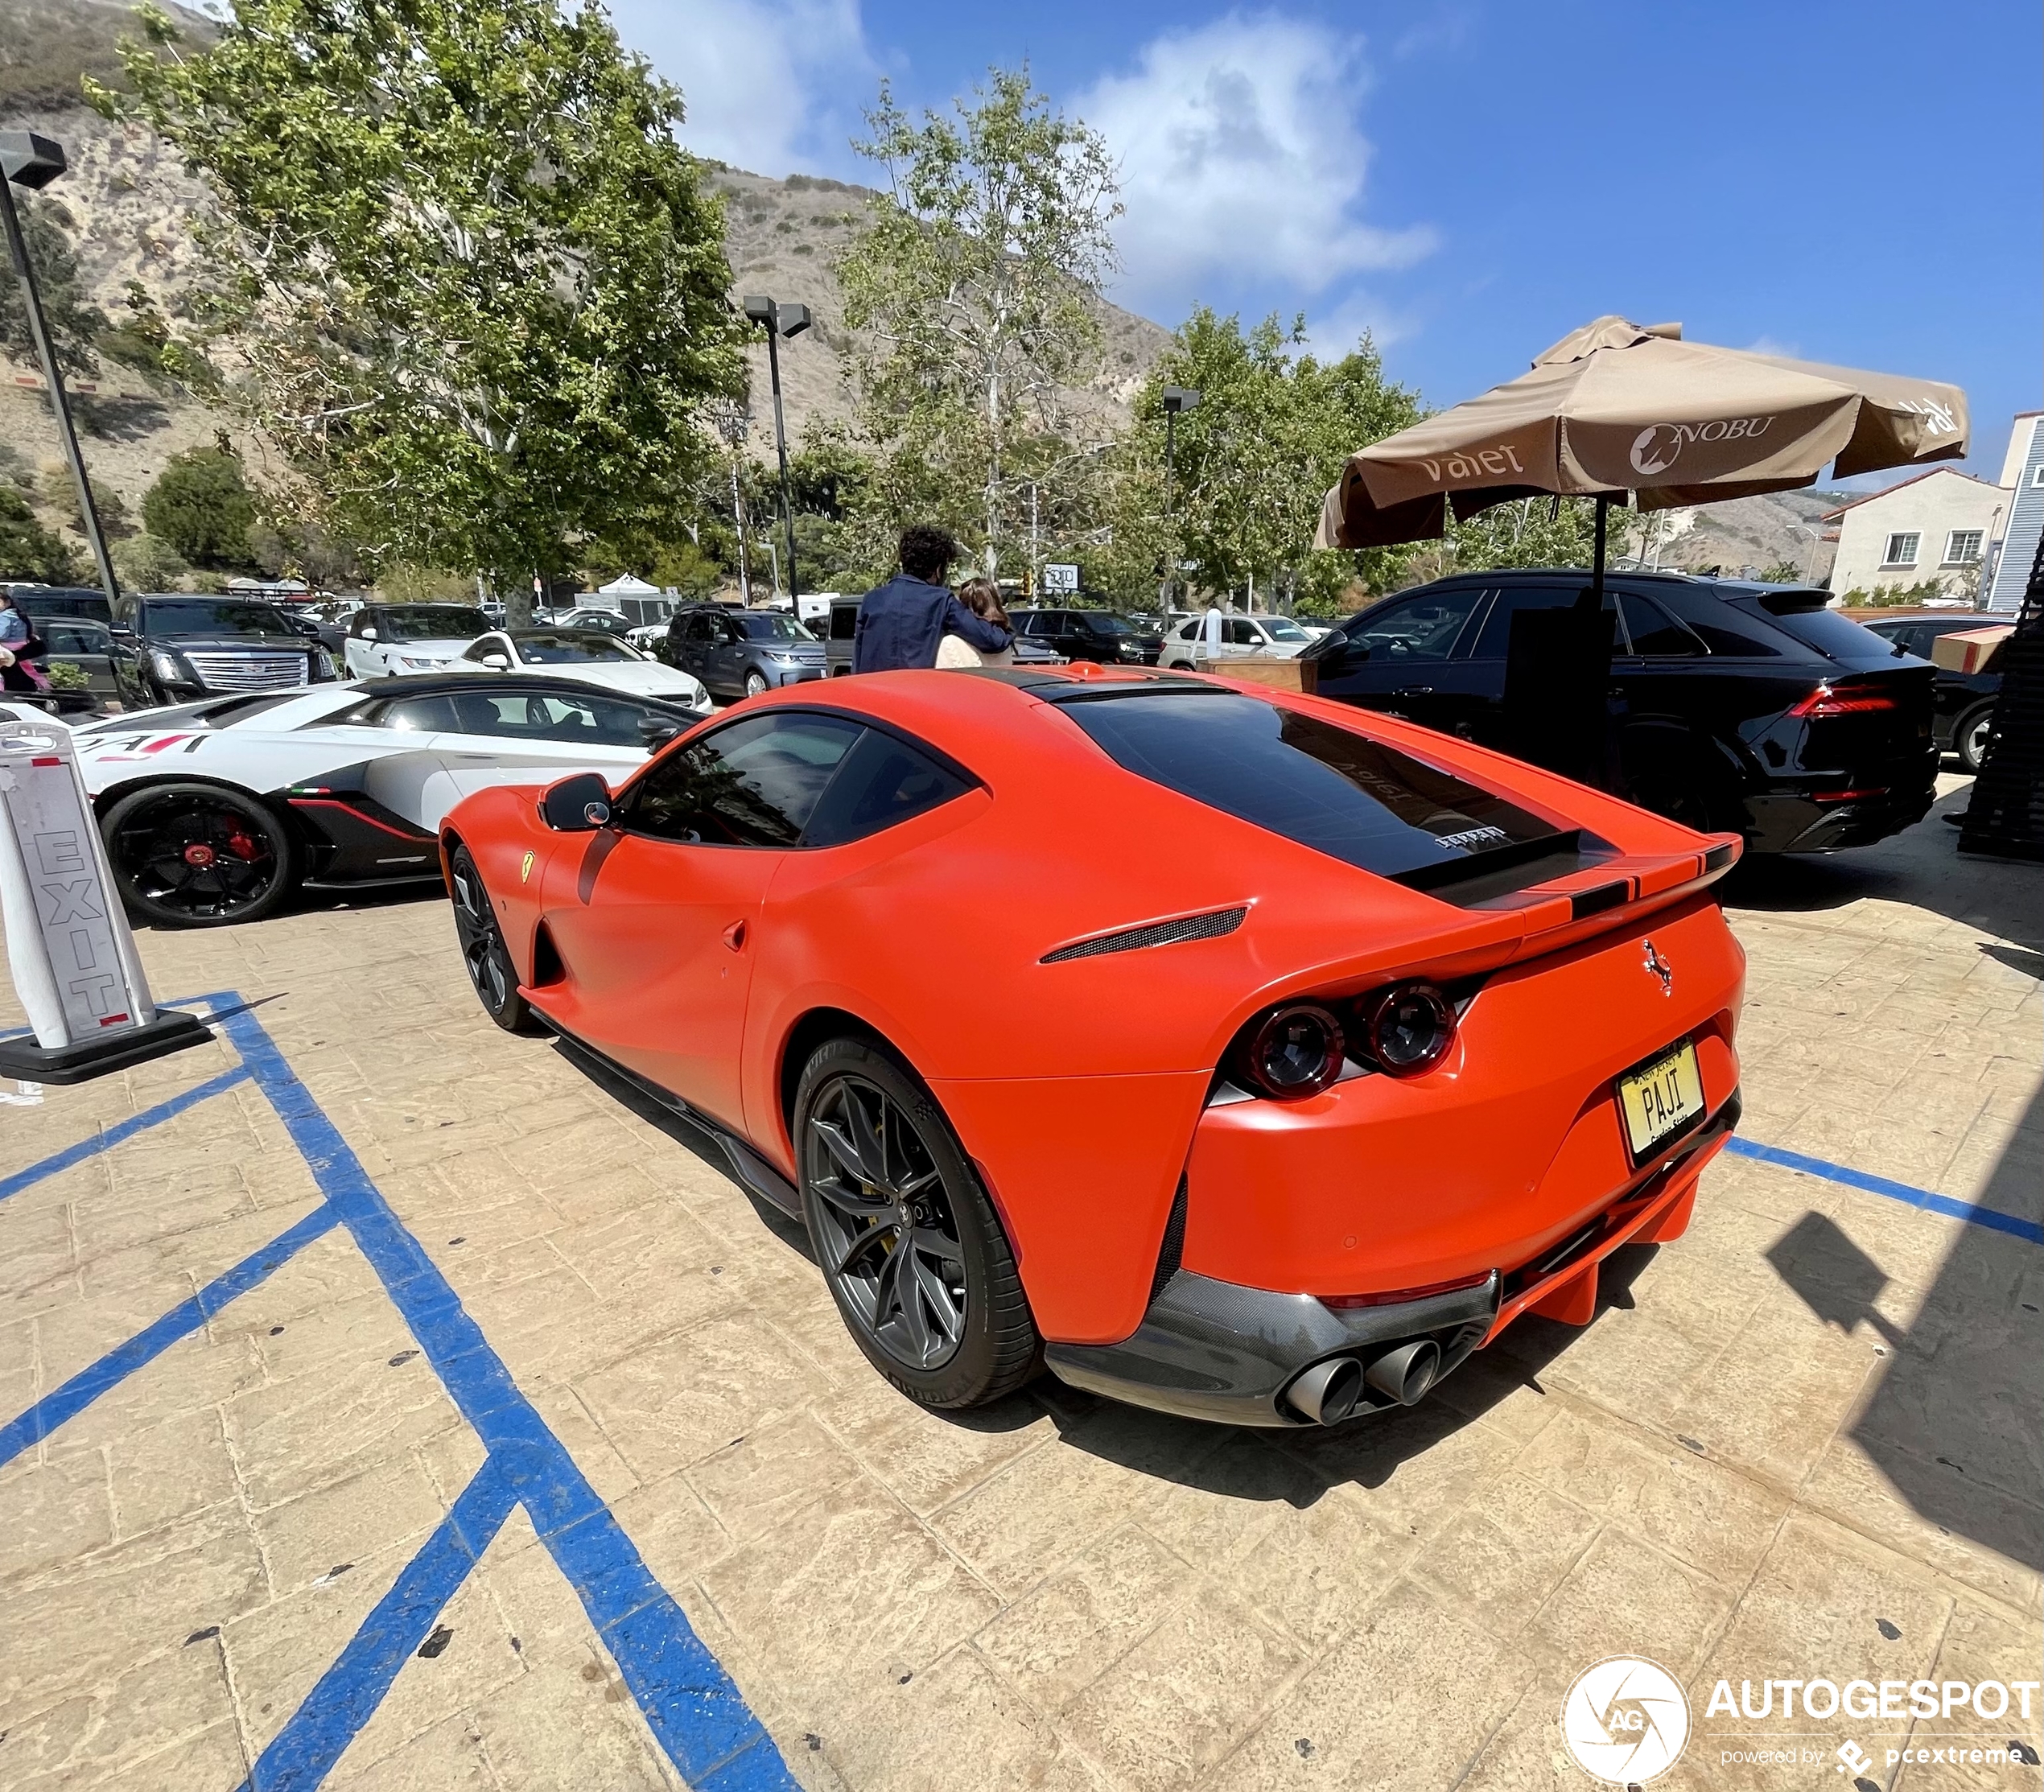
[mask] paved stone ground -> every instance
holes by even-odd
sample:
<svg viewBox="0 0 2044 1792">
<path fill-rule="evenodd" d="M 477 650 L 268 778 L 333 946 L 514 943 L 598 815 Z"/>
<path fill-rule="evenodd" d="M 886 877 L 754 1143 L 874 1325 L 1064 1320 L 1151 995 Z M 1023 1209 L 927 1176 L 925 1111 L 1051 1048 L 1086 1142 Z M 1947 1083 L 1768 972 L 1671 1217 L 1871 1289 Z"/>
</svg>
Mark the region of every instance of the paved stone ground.
<svg viewBox="0 0 2044 1792">
<path fill-rule="evenodd" d="M 1524 1323 L 1411 1414 L 1326 1433 L 1239 1434 L 1123 1410 L 1044 1382 L 987 1414 L 931 1418 L 880 1384 L 846 1337 L 797 1235 L 740 1193 L 712 1158 L 595 1085 L 550 1044 L 497 1033 L 465 988 L 443 904 L 423 899 L 142 941 L 159 992 L 240 991 L 781 1746 L 797 1779 L 812 1789 L 1585 1788 L 1556 1720 L 1573 1675 L 1606 1654 L 1650 1654 L 1688 1683 L 1698 1731 L 1667 1786 L 1843 1787 L 1832 1751 L 1850 1736 L 1873 1757 L 1865 1788 L 2037 1786 L 2035 1769 L 1884 1765 L 1904 1741 L 2040 1740 L 2038 1722 L 1749 1722 L 1704 1714 L 1717 1679 L 2038 1679 L 2044 1528 L 2044 1249 L 1822 1177 L 1729 1158 L 1711 1172 L 1688 1238 L 1613 1263 L 1588 1329 Z M 360 1251 L 332 1232 L 0 1471 L 0 1786 L 235 1787 L 446 1514 L 484 1453 Z M 1839 860 L 1742 871 L 1729 901 L 1752 962 L 1745 1032 L 1746 1137 L 2036 1220 L 2044 1200 L 2044 871 L 1960 861 L 1935 816 L 1902 840 Z M 0 1421 L 23 1411 L 317 1205 L 312 1173 L 261 1093 L 244 1083 L 0 1202 Z M 328 1782 L 347 1788 L 648 1788 L 680 1783 L 573 1593 L 517 1511 L 440 1619 L 443 1647 L 406 1664 Z M 0 1179 L 233 1066 L 221 1043 L 97 1084 L 0 1104 Z M 1809 1765 L 1742 1768 L 1723 1757 L 1799 1732 Z"/>
</svg>

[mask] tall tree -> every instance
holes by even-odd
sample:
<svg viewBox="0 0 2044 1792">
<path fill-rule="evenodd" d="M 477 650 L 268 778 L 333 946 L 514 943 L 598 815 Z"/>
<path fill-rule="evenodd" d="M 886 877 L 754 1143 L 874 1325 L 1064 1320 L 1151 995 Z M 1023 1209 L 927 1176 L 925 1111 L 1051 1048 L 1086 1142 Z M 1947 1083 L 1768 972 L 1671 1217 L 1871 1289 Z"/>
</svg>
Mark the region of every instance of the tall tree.
<svg viewBox="0 0 2044 1792">
<path fill-rule="evenodd" d="M 694 418 L 706 396 L 741 385 L 718 204 L 675 139 L 682 97 L 622 48 L 597 6 L 566 13 L 546 0 L 238 0 L 211 47 L 180 52 L 175 25 L 159 7 L 140 8 L 146 41 L 123 47 L 130 93 L 89 89 L 102 110 L 146 120 L 205 176 L 220 204 L 204 242 L 252 367 L 258 418 L 328 502 L 328 527 L 369 545 L 373 556 L 490 575 L 522 614 L 532 575 L 571 565 L 573 542 L 667 502 L 680 509 L 711 445 Z"/>
<path fill-rule="evenodd" d="M 987 84 L 948 117 L 927 111 L 917 123 L 883 85 L 859 152 L 881 165 L 887 178 L 866 227 L 838 259 L 847 324 L 867 335 L 855 361 L 863 427 L 882 451 L 878 480 L 888 509 L 937 516 L 981 545 L 984 570 L 995 573 L 1016 502 L 1015 460 L 1020 445 L 1062 433 L 1061 389 L 1088 378 L 1098 362 L 1100 283 L 1114 266 L 1110 228 L 1120 212 L 1113 161 L 1101 136 L 1053 108 L 1024 68 L 991 71 Z"/>
<path fill-rule="evenodd" d="M 39 193 L 19 190 L 14 196 L 24 244 L 35 271 L 45 319 L 61 371 L 84 375 L 97 371 L 96 340 L 109 328 L 107 316 L 90 302 L 84 286 L 71 235 L 77 227 L 70 212 L 60 201 Z M 23 365 L 34 365 L 35 359 L 25 297 L 11 264 L 0 279 L 0 346 Z"/>
<path fill-rule="evenodd" d="M 1123 585 L 1134 586 L 1147 566 L 1151 591 L 1172 562 L 1191 562 L 1193 583 L 1210 591 L 1226 592 L 1328 610 L 1355 580 L 1378 589 L 1397 575 L 1403 558 L 1399 551 L 1317 552 L 1311 548 L 1323 498 L 1350 453 L 1416 421 L 1424 413 L 1417 393 L 1385 379 L 1381 359 L 1367 336 L 1339 360 L 1324 362 L 1305 351 L 1302 319 L 1286 329 L 1274 315 L 1246 329 L 1238 319 L 1201 307 L 1178 332 L 1135 398 L 1136 425 L 1119 451 L 1115 538 Z M 1202 393 L 1201 403 L 1177 418 L 1175 452 L 1168 473 L 1164 388 L 1188 386 Z"/>
</svg>

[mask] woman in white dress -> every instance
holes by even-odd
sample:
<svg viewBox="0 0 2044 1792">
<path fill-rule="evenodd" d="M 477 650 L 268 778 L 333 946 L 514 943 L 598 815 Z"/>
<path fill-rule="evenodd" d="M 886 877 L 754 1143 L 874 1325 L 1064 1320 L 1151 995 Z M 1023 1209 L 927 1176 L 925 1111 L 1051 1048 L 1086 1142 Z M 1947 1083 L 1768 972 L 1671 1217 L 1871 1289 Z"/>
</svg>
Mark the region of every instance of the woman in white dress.
<svg viewBox="0 0 2044 1792">
<path fill-rule="evenodd" d="M 982 653 L 956 634 L 946 632 L 942 638 L 935 664 L 938 669 L 966 669 L 983 665 L 1012 665 L 1015 658 L 1012 646 L 995 653 Z M 958 587 L 956 595 L 962 604 L 980 618 L 1012 631 L 1012 625 L 991 581 L 981 578 L 968 580 Z"/>
</svg>

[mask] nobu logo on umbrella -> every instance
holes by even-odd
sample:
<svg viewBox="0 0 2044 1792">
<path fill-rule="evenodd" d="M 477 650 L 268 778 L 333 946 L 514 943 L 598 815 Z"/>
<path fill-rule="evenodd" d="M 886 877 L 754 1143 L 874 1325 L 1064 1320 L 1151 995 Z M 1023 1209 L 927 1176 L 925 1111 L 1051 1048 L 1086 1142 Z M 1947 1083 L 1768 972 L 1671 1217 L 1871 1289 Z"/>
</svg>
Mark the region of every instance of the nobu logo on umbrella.
<svg viewBox="0 0 2044 1792">
<path fill-rule="evenodd" d="M 1639 432 L 1631 445 L 1630 456 L 1632 466 L 1641 475 L 1651 477 L 1674 464 L 1685 443 L 1691 442 L 1708 443 L 1750 439 L 1763 435 L 1775 419 L 1770 416 L 1713 420 L 1700 424 L 1657 424 Z"/>
</svg>

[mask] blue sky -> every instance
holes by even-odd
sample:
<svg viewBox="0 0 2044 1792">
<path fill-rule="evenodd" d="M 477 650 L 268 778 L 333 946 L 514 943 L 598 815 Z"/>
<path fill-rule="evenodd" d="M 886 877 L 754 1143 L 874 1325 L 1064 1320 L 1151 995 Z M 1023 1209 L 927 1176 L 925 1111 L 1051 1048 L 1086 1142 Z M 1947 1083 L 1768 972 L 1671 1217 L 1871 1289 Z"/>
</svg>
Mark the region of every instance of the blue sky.
<svg viewBox="0 0 2044 1792">
<path fill-rule="evenodd" d="M 690 146 L 761 172 L 863 175 L 847 142 L 883 76 L 909 105 L 943 106 L 996 64 L 1027 59 L 1054 101 L 1103 131 L 1122 163 L 1126 203 L 1116 299 L 1171 327 L 1199 301 L 1250 315 L 1304 311 L 1317 346 L 1337 350 L 1373 328 L 1393 374 L 1444 406 L 1517 373 L 1546 344 L 1600 312 L 1682 322 L 1691 337 L 1958 381 L 1972 401 L 1975 471 L 1997 475 L 2012 413 L 2040 405 L 2042 19 L 2034 0 L 1737 0 L 1626 6 L 1577 0 L 1406 0 L 1246 7 L 1062 0 L 998 6 L 912 0 L 613 0 L 620 32 L 686 93 Z"/>
</svg>

